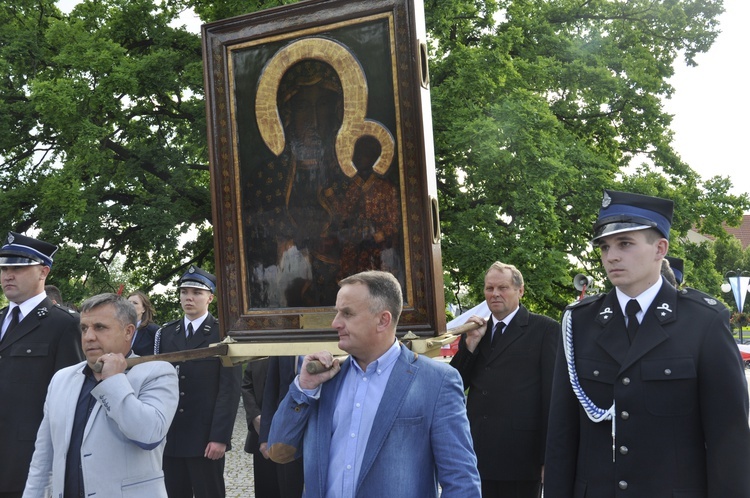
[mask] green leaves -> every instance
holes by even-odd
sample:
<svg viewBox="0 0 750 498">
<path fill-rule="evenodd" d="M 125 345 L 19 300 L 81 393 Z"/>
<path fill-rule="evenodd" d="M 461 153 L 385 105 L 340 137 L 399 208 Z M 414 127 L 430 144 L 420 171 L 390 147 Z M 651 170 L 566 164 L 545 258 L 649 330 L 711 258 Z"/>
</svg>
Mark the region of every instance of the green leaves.
<svg viewBox="0 0 750 498">
<path fill-rule="evenodd" d="M 577 297 L 571 278 L 581 272 L 601 278 L 597 256 L 588 242 L 604 188 L 617 188 L 672 198 L 676 203 L 671 252 L 685 256 L 688 282 L 712 289 L 721 282 L 714 265 L 737 259 L 714 254 L 712 247 L 682 241 L 691 227 L 722 239 L 722 222 L 735 223 L 750 206 L 748 196 L 731 196 L 727 178 L 700 180 L 672 148 L 671 119 L 661 104 L 673 91 L 668 81 L 678 52 L 690 63 L 716 39 L 721 0 L 610 1 L 540 0 L 425 0 L 430 52 L 431 92 L 443 240 L 442 245 L 447 301 L 470 305 L 482 299 L 483 272 L 495 259 L 517 265 L 527 280 L 525 304 L 556 317 L 563 305 Z M 152 290 L 175 280 L 191 261 L 212 268 L 213 250 L 200 35 L 185 31 L 177 15 L 190 6 L 204 23 L 283 4 L 290 0 L 113 0 L 83 1 L 63 15 L 51 0 L 15 0 L 0 7 L 0 228 L 34 232 L 62 246 L 51 279 L 71 301 L 124 285 Z M 155 299 L 175 305 L 172 297 Z"/>
<path fill-rule="evenodd" d="M 722 220 L 734 218 L 750 207 L 747 196 L 729 196 L 728 187 L 711 180 L 703 184 L 671 148 L 670 116 L 663 111 L 662 100 L 673 92 L 668 82 L 678 52 L 693 55 L 708 48 L 718 32 L 715 18 L 721 11 L 721 2 L 625 2 L 549 0 L 491 2 L 437 1 L 428 6 L 428 31 L 432 34 L 435 57 L 431 62 L 434 127 L 443 231 L 443 258 L 450 285 L 445 298 L 452 303 L 461 295 L 471 305 L 482 299 L 483 273 L 495 259 L 514 264 L 524 273 L 529 288 L 524 299 L 528 306 L 556 317 L 562 305 L 576 297 L 571 280 L 578 271 L 601 277 L 598 261 L 588 242 L 604 188 L 616 188 L 672 198 L 676 203 L 673 248 L 679 250 L 679 239 L 694 225 L 719 234 Z M 628 165 L 638 155 L 647 165 L 634 171 Z"/>
<path fill-rule="evenodd" d="M 69 15 L 63 15 L 49 2 L 21 8 L 3 7 L 3 42 L 0 51 L 0 117 L 10 132 L 0 139 L 0 191 L 0 211 L 5 229 L 35 230 L 39 236 L 64 246 L 58 255 L 51 278 L 72 302 L 97 292 L 117 290 L 122 283 L 129 289 L 140 287 L 149 290 L 182 274 L 184 261 L 209 260 L 214 243 L 205 236 L 186 249 L 181 238 L 192 226 L 203 232 L 211 220 L 209 181 L 205 139 L 205 117 L 200 36 L 170 25 L 180 11 L 173 5 L 147 1 L 80 2 Z"/>
</svg>

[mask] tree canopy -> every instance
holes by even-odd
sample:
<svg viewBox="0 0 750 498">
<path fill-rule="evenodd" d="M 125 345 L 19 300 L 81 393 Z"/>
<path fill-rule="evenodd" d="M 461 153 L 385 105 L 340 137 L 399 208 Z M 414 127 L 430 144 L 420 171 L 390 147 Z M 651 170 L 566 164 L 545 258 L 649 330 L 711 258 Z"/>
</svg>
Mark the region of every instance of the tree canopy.
<svg viewBox="0 0 750 498">
<path fill-rule="evenodd" d="M 527 279 L 526 305 L 554 316 L 575 296 L 571 277 L 580 271 L 603 279 L 588 240 L 604 187 L 670 197 L 676 204 L 672 242 L 675 253 L 692 257 L 693 286 L 721 284 L 712 250 L 680 242 L 691 226 L 724 241 L 723 221 L 735 225 L 750 206 L 748 195 L 732 196 L 728 178 L 700 179 L 672 148 L 671 118 L 662 105 L 674 90 L 668 83 L 678 53 L 690 64 L 711 46 L 719 31 L 720 0 L 633 0 L 628 2 L 560 0 L 425 0 L 430 46 L 431 93 L 443 238 L 442 246 L 447 300 L 471 305 L 481 300 L 482 274 L 494 259 L 517 265 Z M 85 0 L 63 14 L 52 0 L 5 0 L 0 3 L 0 227 L 35 234 L 61 245 L 50 280 L 73 302 L 100 291 L 141 288 L 149 292 L 174 282 L 190 263 L 213 269 L 213 244 L 200 35 L 184 28 L 177 16 L 192 7 L 204 23 L 290 2 L 223 0 Z M 157 307 L 174 298 L 156 298 Z"/>
</svg>

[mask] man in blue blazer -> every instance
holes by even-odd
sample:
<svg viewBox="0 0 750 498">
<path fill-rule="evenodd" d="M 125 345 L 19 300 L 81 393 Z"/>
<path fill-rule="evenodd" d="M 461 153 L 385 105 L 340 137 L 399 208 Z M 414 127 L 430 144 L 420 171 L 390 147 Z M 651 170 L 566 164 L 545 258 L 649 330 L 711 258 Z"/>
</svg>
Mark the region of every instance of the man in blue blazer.
<svg viewBox="0 0 750 498">
<path fill-rule="evenodd" d="M 443 498 L 480 498 L 480 482 L 466 414 L 463 386 L 458 372 L 447 365 L 417 355 L 396 341 L 396 328 L 403 304 L 401 286 L 393 275 L 379 271 L 367 271 L 342 279 L 336 301 L 336 315 L 331 326 L 338 331 L 340 348 L 351 355 L 340 364 L 327 351 L 306 356 L 301 369 L 274 417 L 269 438 L 269 452 L 272 459 L 282 464 L 305 454 L 305 498 L 338 497 L 402 497 L 437 498 L 440 483 Z M 313 374 L 307 372 L 307 365 L 315 359 L 330 370 Z"/>
<path fill-rule="evenodd" d="M 91 496 L 106 497 L 134 496 L 160 498 L 167 497 L 161 465 L 166 435 L 178 404 L 178 382 L 176 373 L 169 363 L 158 361 L 141 364 L 128 369 L 125 358 L 129 353 L 136 320 L 136 311 L 126 299 L 115 294 L 101 294 L 84 301 L 80 317 L 82 345 L 87 361 L 61 370 L 52 377 L 44 407 L 44 417 L 40 426 L 23 498 L 46 498 L 50 496 L 59 497 Z M 101 370 L 95 371 L 98 362 Z"/>
</svg>

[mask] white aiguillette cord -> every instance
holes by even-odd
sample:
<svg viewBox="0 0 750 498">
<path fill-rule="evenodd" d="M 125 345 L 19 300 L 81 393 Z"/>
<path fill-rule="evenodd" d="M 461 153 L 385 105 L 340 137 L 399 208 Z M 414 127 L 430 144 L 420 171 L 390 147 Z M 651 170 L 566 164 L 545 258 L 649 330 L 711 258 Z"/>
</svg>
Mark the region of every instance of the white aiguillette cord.
<svg viewBox="0 0 750 498">
<path fill-rule="evenodd" d="M 586 395 L 581 386 L 578 377 L 575 365 L 575 360 L 572 333 L 572 314 L 571 310 L 566 310 L 563 316 L 562 324 L 562 328 L 564 335 L 564 339 L 563 343 L 571 387 L 580 403 L 590 420 L 596 423 L 608 420 L 612 421 L 612 452 L 613 462 L 615 461 L 616 447 L 615 414 L 615 408 L 614 399 L 610 408 L 605 410 L 596 406 L 590 398 Z"/>
</svg>

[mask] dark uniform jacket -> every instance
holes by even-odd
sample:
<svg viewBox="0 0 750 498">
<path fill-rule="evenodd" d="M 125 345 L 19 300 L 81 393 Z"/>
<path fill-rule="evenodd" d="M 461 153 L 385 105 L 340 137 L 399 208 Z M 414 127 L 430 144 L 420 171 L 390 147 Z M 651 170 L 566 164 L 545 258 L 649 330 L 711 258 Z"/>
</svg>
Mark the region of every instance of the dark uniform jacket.
<svg viewBox="0 0 750 498">
<path fill-rule="evenodd" d="M 544 460 L 544 451 L 551 389 L 560 325 L 552 318 L 531 313 L 521 306 L 492 349 L 491 342 L 491 329 L 495 324 L 494 318 L 473 354 L 466 349 L 466 337 L 462 336 L 457 353 L 451 363 L 460 373 L 468 391 L 467 410 L 480 475 L 483 480 L 538 480 Z"/>
<path fill-rule="evenodd" d="M 240 365 L 232 367 L 223 367 L 220 360 L 216 358 L 208 358 L 173 363 L 178 371 L 180 396 L 178 408 L 169 431 L 164 454 L 171 457 L 202 457 L 209 442 L 225 443 L 228 451 L 231 447 L 231 436 L 239 405 L 241 369 Z M 190 340 L 187 340 L 182 318 L 167 324 L 157 334 L 159 353 L 165 353 L 206 347 L 220 341 L 218 321 L 210 313 Z"/>
<path fill-rule="evenodd" d="M 562 344 L 559 349 L 554 381 L 545 471 L 545 498 L 590 497 L 600 498 L 619 497 L 658 498 L 666 497 L 715 498 L 750 497 L 750 431 L 748 427 L 748 397 L 747 384 L 738 349 L 730 333 L 728 309 L 711 297 L 693 289 L 676 290 L 664 282 L 654 301 L 646 311 L 633 343 L 629 345 L 624 318 L 614 290 L 608 294 L 591 297 L 572 305 L 572 336 L 577 374 L 584 392 L 598 408 L 608 409 L 614 403 L 616 441 L 613 449 L 612 422 L 591 422 L 572 390 Z"/>
<path fill-rule="evenodd" d="M 297 374 L 296 364 L 299 356 L 282 356 L 280 357 L 271 357 L 269 360 L 268 373 L 264 393 L 264 402 L 261 420 L 260 443 L 267 442 L 272 420 L 275 413 L 288 391 L 290 385 L 294 380 Z"/>
<path fill-rule="evenodd" d="M 245 411 L 248 430 L 244 447 L 244 451 L 248 453 L 255 453 L 259 452 L 259 436 L 254 427 L 253 420 L 262 413 L 264 389 L 265 387 L 269 362 L 268 358 L 248 362 L 243 375 L 241 388 L 243 404 Z"/>
<path fill-rule="evenodd" d="M 35 443 L 37 431 L 43 417 L 43 407 L 49 382 L 56 371 L 64 367 L 75 364 L 83 360 L 81 345 L 79 315 L 52 303 L 49 298 L 45 298 L 32 312 L 28 314 L 0 344 L 0 492 L 23 491 Z M 0 311 L 0 324 L 5 318 L 8 307 Z"/>
</svg>

